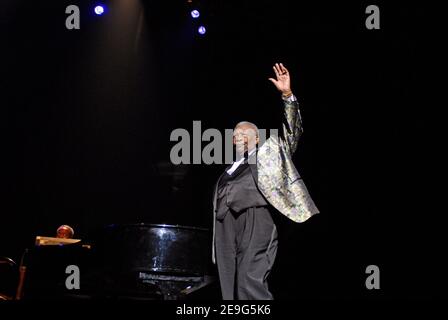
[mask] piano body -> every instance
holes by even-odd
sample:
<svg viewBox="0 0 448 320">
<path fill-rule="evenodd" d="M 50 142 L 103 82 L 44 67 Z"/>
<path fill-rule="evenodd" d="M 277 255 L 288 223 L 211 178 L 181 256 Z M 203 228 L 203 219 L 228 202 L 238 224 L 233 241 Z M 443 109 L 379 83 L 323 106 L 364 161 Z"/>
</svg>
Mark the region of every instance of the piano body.
<svg viewBox="0 0 448 320">
<path fill-rule="evenodd" d="M 191 299 L 197 297 L 201 299 L 219 299 L 219 289 L 216 285 L 216 279 L 210 262 L 211 238 L 207 229 L 186 226 L 157 224 L 128 224 L 124 225 L 110 225 L 104 228 L 92 238 L 92 242 L 88 244 L 72 239 L 67 239 L 62 243 L 46 237 L 37 237 L 36 246 L 30 250 L 26 260 L 27 270 L 24 291 L 24 299 L 95 299 L 168 300 Z M 71 274 L 67 271 L 67 266 L 77 266 L 80 272 L 80 289 L 67 289 L 66 280 Z"/>
</svg>

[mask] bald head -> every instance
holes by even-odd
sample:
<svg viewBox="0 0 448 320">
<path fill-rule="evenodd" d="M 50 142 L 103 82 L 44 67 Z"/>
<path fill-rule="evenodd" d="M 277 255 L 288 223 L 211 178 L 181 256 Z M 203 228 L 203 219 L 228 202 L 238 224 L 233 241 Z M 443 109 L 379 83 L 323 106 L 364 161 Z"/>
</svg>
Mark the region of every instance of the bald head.
<svg viewBox="0 0 448 320">
<path fill-rule="evenodd" d="M 241 121 L 235 126 L 234 130 L 235 130 L 240 127 L 243 128 L 252 128 L 256 133 L 258 136 L 258 128 L 254 123 L 246 121 Z"/>
</svg>

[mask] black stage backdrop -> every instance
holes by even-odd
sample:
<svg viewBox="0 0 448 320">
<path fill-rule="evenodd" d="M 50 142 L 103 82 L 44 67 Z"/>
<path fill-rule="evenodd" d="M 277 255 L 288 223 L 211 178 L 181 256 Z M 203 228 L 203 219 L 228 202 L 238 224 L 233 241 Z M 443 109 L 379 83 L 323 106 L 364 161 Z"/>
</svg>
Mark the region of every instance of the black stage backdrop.
<svg viewBox="0 0 448 320">
<path fill-rule="evenodd" d="M 170 133 L 176 128 L 184 128 L 193 133 L 193 120 L 201 121 L 202 131 L 208 128 L 223 130 L 242 120 L 254 121 L 261 128 L 276 128 L 281 118 L 281 99 L 268 79 L 273 75 L 272 64 L 283 62 L 291 72 L 293 90 L 300 101 L 304 125 L 304 133 L 294 160 L 321 213 L 301 225 L 278 218 L 281 228 L 279 253 L 270 283 L 277 298 L 334 297 L 388 298 L 393 297 L 430 297 L 439 294 L 442 267 L 439 260 L 441 254 L 434 219 L 439 214 L 428 206 L 429 186 L 424 173 L 427 146 L 422 134 L 428 126 L 419 87 L 419 41 L 424 35 L 411 21 L 416 21 L 422 13 L 415 6 L 378 4 L 381 11 L 381 30 L 367 30 L 365 25 L 367 1 L 356 4 L 288 1 L 170 1 L 107 1 L 107 12 L 102 17 L 92 14 L 92 1 L 3 1 L 1 10 L 2 48 L 1 124 L 2 128 L 0 254 L 18 260 L 25 247 L 32 246 L 35 235 L 53 235 L 60 224 L 69 224 L 75 228 L 77 237 L 87 239 L 99 228 L 110 223 L 161 223 L 212 228 L 211 196 L 213 184 L 225 166 L 200 164 L 175 166 L 170 163 Z M 370 291 L 365 288 L 366 266 L 374 264 L 381 268 L 381 290 Z M 65 7 L 77 4 L 81 11 L 81 30 L 67 30 Z M 201 9 L 200 21 L 190 19 L 189 11 L 193 6 Z M 196 32 L 201 22 L 207 27 L 204 37 Z"/>
</svg>

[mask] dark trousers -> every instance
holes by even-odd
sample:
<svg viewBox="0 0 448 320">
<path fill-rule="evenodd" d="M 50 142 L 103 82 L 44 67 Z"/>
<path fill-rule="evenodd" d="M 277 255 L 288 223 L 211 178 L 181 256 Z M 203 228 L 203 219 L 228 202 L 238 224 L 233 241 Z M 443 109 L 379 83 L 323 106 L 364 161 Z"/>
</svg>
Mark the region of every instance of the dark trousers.
<svg viewBox="0 0 448 320">
<path fill-rule="evenodd" d="M 250 208 L 241 213 L 228 213 L 222 221 L 216 221 L 216 258 L 223 300 L 270 300 L 274 298 L 268 289 L 267 278 L 270 272 L 274 262 L 278 245 L 277 230 L 268 207 L 257 207 L 255 208 Z"/>
</svg>

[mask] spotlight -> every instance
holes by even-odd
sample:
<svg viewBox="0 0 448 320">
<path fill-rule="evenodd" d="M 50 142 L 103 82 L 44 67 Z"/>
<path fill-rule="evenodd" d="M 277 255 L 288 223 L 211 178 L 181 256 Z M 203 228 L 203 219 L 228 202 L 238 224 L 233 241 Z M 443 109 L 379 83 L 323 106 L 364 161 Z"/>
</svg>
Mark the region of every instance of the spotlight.
<svg viewBox="0 0 448 320">
<path fill-rule="evenodd" d="M 200 26 L 198 29 L 199 34 L 204 35 L 206 32 L 206 28 L 204 26 Z"/>
<path fill-rule="evenodd" d="M 104 13 L 104 7 L 99 5 L 94 8 L 94 12 L 98 15 L 100 15 Z"/>
<path fill-rule="evenodd" d="M 197 10 L 192 10 L 191 13 L 192 18 L 198 18 L 200 16 L 200 12 Z"/>
</svg>

